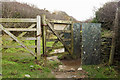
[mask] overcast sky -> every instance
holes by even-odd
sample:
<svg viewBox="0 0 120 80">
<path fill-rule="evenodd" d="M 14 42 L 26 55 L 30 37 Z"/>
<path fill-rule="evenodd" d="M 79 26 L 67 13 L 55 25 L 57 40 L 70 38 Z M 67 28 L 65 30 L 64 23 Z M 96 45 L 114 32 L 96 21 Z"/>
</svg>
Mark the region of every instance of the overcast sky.
<svg viewBox="0 0 120 80">
<path fill-rule="evenodd" d="M 88 18 L 94 17 L 94 10 L 96 10 L 96 9 L 101 7 L 102 6 L 107 2 L 112 1 L 110 0 L 17 0 L 15 1 L 22 2 L 32 4 L 33 4 L 39 8 L 42 9 L 46 8 L 46 10 L 53 11 L 65 11 L 68 15 L 72 16 L 78 20 L 82 21 L 83 20 L 90 19 Z"/>
</svg>

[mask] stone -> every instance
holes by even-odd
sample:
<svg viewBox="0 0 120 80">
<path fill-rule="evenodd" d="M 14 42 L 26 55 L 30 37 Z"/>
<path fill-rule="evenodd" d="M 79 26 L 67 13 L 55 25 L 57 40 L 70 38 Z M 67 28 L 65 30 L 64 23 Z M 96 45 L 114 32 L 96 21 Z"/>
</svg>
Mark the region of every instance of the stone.
<svg viewBox="0 0 120 80">
<path fill-rule="evenodd" d="M 30 75 L 29 74 L 25 74 L 26 79 L 27 78 L 30 78 Z"/>
<path fill-rule="evenodd" d="M 31 65 L 29 66 L 32 68 L 35 66 Z"/>
<path fill-rule="evenodd" d="M 78 71 L 82 70 L 82 68 L 78 68 Z"/>
<path fill-rule="evenodd" d="M 60 62 L 60 59 L 59 61 L 57 57 L 59 56 L 53 56 L 51 57 L 47 57 L 47 60 L 53 61 Z"/>
<path fill-rule="evenodd" d="M 62 65 L 59 65 L 59 69 L 62 70 L 66 67 Z"/>
</svg>

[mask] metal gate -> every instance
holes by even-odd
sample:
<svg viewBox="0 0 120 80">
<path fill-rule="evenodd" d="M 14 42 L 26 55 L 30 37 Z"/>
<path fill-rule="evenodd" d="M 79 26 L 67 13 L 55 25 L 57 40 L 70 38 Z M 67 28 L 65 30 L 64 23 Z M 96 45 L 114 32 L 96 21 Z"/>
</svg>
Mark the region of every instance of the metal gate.
<svg viewBox="0 0 120 80">
<path fill-rule="evenodd" d="M 101 46 L 101 24 L 95 23 L 83 23 L 82 26 L 82 64 L 84 65 L 85 64 L 86 65 L 99 64 L 100 62 Z"/>
<path fill-rule="evenodd" d="M 81 58 L 83 66 L 84 65 L 89 65 L 90 63 L 90 65 L 94 64 L 98 64 L 100 63 L 100 59 L 101 55 L 100 57 L 101 51 L 101 24 L 95 23 L 74 23 L 73 28 L 73 48 L 74 46 L 73 51 L 73 55 L 77 56 L 75 57 L 77 58 Z M 68 38 L 70 37 L 70 34 L 65 33 L 65 37 Z M 67 44 L 70 44 L 69 40 L 68 42 L 67 40 Z"/>
</svg>

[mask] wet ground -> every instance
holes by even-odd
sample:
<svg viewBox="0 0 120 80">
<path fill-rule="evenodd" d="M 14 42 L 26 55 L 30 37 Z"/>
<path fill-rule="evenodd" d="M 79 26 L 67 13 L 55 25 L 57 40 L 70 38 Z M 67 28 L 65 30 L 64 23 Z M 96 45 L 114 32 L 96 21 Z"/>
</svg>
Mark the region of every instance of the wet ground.
<svg viewBox="0 0 120 80">
<path fill-rule="evenodd" d="M 51 60 L 57 61 L 62 63 L 62 65 L 59 65 L 59 67 L 51 72 L 55 75 L 56 78 L 85 78 L 86 76 L 85 77 L 86 72 L 82 69 L 81 64 L 81 59 L 71 60 L 64 60 L 66 59 L 62 60 L 60 60 L 56 57 L 58 56 L 51 56 L 53 57 L 49 57 L 46 59 Z M 57 52 L 64 52 L 64 49 L 57 49 L 59 50 L 55 50 L 55 54 Z"/>
<path fill-rule="evenodd" d="M 57 61 L 60 61 L 62 64 L 63 65 L 59 65 L 58 69 L 52 71 L 52 72 L 55 76 L 57 78 L 85 78 L 85 76 L 86 72 L 82 69 L 81 64 L 81 59 L 73 60 L 58 60 L 57 57 L 58 56 L 54 56 L 50 58 L 47 59 L 52 59 L 52 58 Z"/>
<path fill-rule="evenodd" d="M 58 78 L 84 78 L 85 77 L 84 73 L 85 73 L 82 69 L 81 64 L 81 60 L 79 59 L 75 60 L 62 60 L 60 61 L 64 64 L 60 65 L 59 66 L 58 70 L 55 70 L 54 73 L 57 79 Z"/>
</svg>

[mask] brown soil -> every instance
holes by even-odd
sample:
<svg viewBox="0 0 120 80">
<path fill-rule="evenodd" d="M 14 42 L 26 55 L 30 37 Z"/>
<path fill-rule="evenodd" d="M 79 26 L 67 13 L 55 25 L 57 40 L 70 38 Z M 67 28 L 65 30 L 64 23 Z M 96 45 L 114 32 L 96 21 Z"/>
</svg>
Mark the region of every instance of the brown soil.
<svg viewBox="0 0 120 80">
<path fill-rule="evenodd" d="M 58 69 L 54 70 L 53 73 L 54 74 L 56 78 L 85 78 L 86 76 L 85 77 L 86 72 L 83 70 L 78 70 L 78 68 L 81 68 L 81 59 L 76 59 L 78 60 L 61 60 L 62 64 L 63 65 L 60 65 Z"/>
</svg>

